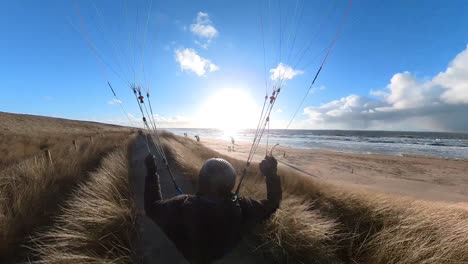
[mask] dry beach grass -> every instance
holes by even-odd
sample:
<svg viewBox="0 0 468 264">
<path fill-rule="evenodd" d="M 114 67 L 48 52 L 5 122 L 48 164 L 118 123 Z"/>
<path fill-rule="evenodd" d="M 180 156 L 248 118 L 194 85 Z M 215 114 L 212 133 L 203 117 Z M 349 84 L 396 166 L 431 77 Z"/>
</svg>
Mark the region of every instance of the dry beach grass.
<svg viewBox="0 0 468 264">
<path fill-rule="evenodd" d="M 31 115 L 13 114 L 0 112 L 0 169 L 30 157 L 40 154 L 43 149 L 51 149 L 57 146 L 70 145 L 74 139 L 78 145 L 84 142 L 90 141 L 104 135 L 109 136 L 114 134 L 118 135 L 124 132 L 130 132 L 130 129 L 117 126 L 92 122 L 71 120 Z"/>
<path fill-rule="evenodd" d="M 39 142 L 44 141 L 49 133 L 55 136 L 54 144 L 47 146 L 52 158 L 45 156 L 41 146 L 30 146 L 26 148 L 30 150 L 27 154 L 21 151 L 15 152 L 14 146 L 29 145 L 31 141 L 15 141 L 26 136 L 16 131 L 12 134 L 4 134 L 2 147 L 15 155 L 2 156 L 3 165 L 0 170 L 0 262 L 9 262 L 18 261 L 30 257 L 30 251 L 24 247 L 30 245 L 29 241 L 34 232 L 49 228 L 54 222 L 55 217 L 62 213 L 60 208 L 70 199 L 75 188 L 80 185 L 91 180 L 89 173 L 99 165 L 103 157 L 119 146 L 125 146 L 130 142 L 131 132 L 127 129 L 123 129 L 119 132 L 112 125 L 110 131 L 102 129 L 99 135 L 90 138 L 89 134 L 94 132 L 89 130 L 86 123 L 82 126 L 76 121 L 70 121 L 75 125 L 66 132 L 62 128 L 54 130 L 54 122 L 63 122 L 67 124 L 68 120 L 55 120 L 51 123 L 43 122 L 33 122 L 35 118 L 2 114 L 0 118 L 5 121 L 5 116 L 14 120 L 18 117 L 21 121 L 9 121 L 8 128 L 18 128 L 24 125 L 23 120 L 27 120 L 28 133 Z M 14 143 L 12 148 L 8 148 L 8 143 Z M 97 126 L 105 129 L 105 124 Z M 76 134 L 76 130 L 80 130 L 82 134 Z M 76 143 L 76 148 L 72 143 L 73 139 Z M 61 127 L 58 123 L 55 127 Z"/>
<path fill-rule="evenodd" d="M 79 186 L 65 205 L 53 226 L 49 229 L 34 235 L 32 248 L 38 259 L 31 263 L 132 263 L 132 244 L 135 234 L 135 209 L 133 200 L 131 199 L 128 172 L 128 151 L 124 148 L 120 148 L 105 157 L 99 169 L 95 172 L 91 173 L 89 181 Z"/>
</svg>

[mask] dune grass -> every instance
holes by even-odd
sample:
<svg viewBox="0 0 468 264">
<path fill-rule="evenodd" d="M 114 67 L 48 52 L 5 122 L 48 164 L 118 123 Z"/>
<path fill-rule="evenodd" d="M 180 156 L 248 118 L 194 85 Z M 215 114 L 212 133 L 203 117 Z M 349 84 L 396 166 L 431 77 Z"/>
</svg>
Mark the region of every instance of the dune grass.
<svg viewBox="0 0 468 264">
<path fill-rule="evenodd" d="M 72 140 L 76 140 L 78 144 L 98 138 L 104 135 L 108 136 L 118 136 L 124 133 L 133 133 L 132 129 L 108 124 L 103 124 L 99 123 L 38 116 L 0 112 L 0 171 L 4 168 L 15 164 L 25 159 L 33 157 L 41 153 L 45 149 L 51 149 L 65 145 L 71 144 Z"/>
<path fill-rule="evenodd" d="M 251 238 L 253 242 L 252 250 L 261 253 L 273 263 L 392 263 L 405 264 L 428 263 L 468 263 L 468 208 L 464 206 L 422 201 L 355 189 L 347 189 L 321 182 L 280 165 L 279 172 L 283 185 L 284 198 L 280 208 L 271 220 L 259 227 Z M 243 162 L 217 153 L 192 140 L 165 133 L 162 137 L 169 156 L 184 174 L 196 176 L 204 160 L 213 157 L 222 157 L 231 162 L 239 173 L 242 168 Z M 249 170 L 241 194 L 261 198 L 265 197 L 265 189 L 262 178 L 257 172 L 257 164 L 253 164 Z"/>
<path fill-rule="evenodd" d="M 71 143 L 64 145 L 58 145 L 50 149 L 52 164 L 46 156 L 41 154 L 16 163 L 0 171 L 0 262 L 11 262 L 26 258 L 29 252 L 21 246 L 26 244 L 32 232 L 36 229 L 45 227 L 51 224 L 54 216 L 58 213 L 59 208 L 78 184 L 88 179 L 88 172 L 97 167 L 104 155 L 117 147 L 117 144 L 125 144 L 130 135 L 126 132 L 107 136 L 97 137 L 93 140 L 81 140 L 77 145 L 76 149 Z"/>
<path fill-rule="evenodd" d="M 61 213 L 52 227 L 48 230 L 35 235 L 33 239 L 33 250 L 36 254 L 36 260 L 31 263 L 132 263 L 132 243 L 135 233 L 134 229 L 136 212 L 130 191 L 128 160 L 128 152 L 123 147 L 105 157 L 99 169 L 95 172 L 91 173 L 90 178 L 86 183 L 81 184 L 66 203 Z"/>
<path fill-rule="evenodd" d="M 349 190 L 341 189 L 336 186 L 324 184 L 303 176 L 297 175 L 284 180 L 286 184 L 285 188 L 291 192 L 302 196 L 314 202 L 311 208 L 319 211 L 324 215 L 334 218 L 339 222 L 344 231 L 344 239 L 339 243 L 340 249 L 339 253 L 343 259 L 356 261 L 362 263 L 468 263 L 468 210 L 463 207 L 446 203 L 421 201 L 361 190 Z"/>
</svg>

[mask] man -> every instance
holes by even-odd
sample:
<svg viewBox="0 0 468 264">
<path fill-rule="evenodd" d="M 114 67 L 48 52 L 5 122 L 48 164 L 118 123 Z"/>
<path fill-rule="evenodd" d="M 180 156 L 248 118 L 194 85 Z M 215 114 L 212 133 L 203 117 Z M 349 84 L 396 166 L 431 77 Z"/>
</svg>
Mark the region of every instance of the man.
<svg viewBox="0 0 468 264">
<path fill-rule="evenodd" d="M 267 188 L 267 200 L 258 200 L 242 197 L 235 201 L 231 192 L 235 185 L 236 175 L 234 168 L 225 159 L 215 158 L 207 160 L 201 168 L 198 181 L 199 189 L 198 193 L 194 195 L 181 195 L 168 199 L 162 199 L 158 175 L 153 156 L 149 155 L 145 161 L 147 168 L 147 175 L 145 181 L 145 210 L 148 217 L 158 224 L 175 244 L 188 261 L 195 263 L 208 263 L 222 257 L 235 247 L 245 233 L 251 231 L 255 225 L 269 218 L 279 206 L 282 196 L 280 179 L 277 173 L 277 161 L 272 157 L 266 157 L 259 165 L 260 171 L 265 177 Z"/>
</svg>

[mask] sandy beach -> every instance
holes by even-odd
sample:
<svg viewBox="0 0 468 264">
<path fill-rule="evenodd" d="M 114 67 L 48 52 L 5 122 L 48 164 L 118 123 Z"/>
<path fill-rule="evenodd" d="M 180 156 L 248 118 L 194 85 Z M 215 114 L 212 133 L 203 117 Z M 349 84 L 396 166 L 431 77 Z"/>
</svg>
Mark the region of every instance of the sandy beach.
<svg viewBox="0 0 468 264">
<path fill-rule="evenodd" d="M 280 167 L 288 164 L 306 172 L 321 180 L 339 185 L 343 185 L 354 188 L 365 188 L 381 192 L 407 196 L 425 200 L 455 202 L 468 202 L 468 161 L 416 156 L 394 156 L 375 154 L 358 154 L 334 152 L 330 151 L 293 148 L 281 146 L 276 146 L 273 155 L 281 162 Z M 250 142 L 236 142 L 234 152 L 227 150 L 232 142 L 223 140 L 203 138 L 201 143 L 210 148 L 224 154 L 241 159 L 246 159 L 250 148 Z M 259 161 L 265 154 L 265 145 L 260 145 L 254 160 Z"/>
</svg>

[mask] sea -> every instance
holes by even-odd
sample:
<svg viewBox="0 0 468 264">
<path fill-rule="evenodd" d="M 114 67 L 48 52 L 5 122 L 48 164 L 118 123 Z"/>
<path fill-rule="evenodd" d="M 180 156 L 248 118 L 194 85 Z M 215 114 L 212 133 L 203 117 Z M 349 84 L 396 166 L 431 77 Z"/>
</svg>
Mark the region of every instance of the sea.
<svg viewBox="0 0 468 264">
<path fill-rule="evenodd" d="M 427 156 L 451 159 L 455 159 L 468 160 L 468 133 L 423 132 L 381 131 L 317 130 L 289 130 L 271 129 L 269 135 L 269 144 L 274 144 L 278 143 L 283 146 L 307 149 L 326 150 L 351 153 L 396 155 L 401 156 L 406 155 Z M 185 133 L 192 138 L 197 134 L 203 141 L 203 138 L 211 138 L 225 140 L 230 143 L 232 137 L 235 141 L 248 142 L 252 142 L 255 131 L 250 129 L 227 132 L 219 129 L 202 129 L 172 128 L 167 130 L 173 133 L 181 136 Z M 264 135 L 262 141 L 264 144 L 266 139 L 266 135 Z"/>
</svg>

